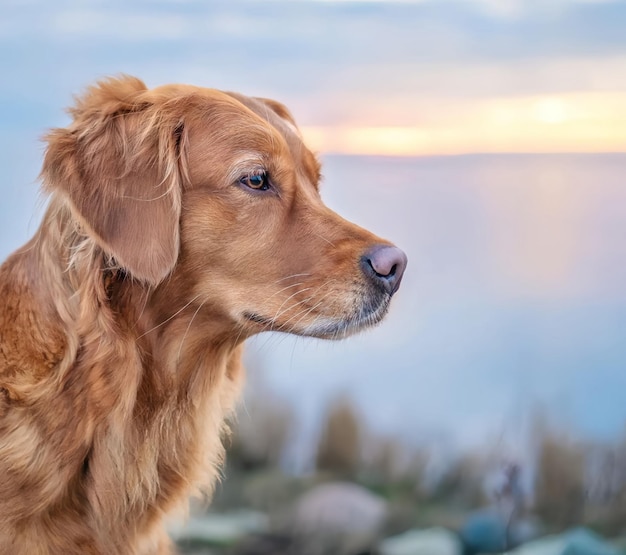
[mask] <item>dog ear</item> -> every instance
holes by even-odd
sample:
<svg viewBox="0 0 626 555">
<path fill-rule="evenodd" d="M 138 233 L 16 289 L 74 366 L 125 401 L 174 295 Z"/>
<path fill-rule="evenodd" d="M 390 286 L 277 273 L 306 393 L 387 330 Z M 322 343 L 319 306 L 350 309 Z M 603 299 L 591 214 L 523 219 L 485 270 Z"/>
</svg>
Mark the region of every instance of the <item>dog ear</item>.
<svg viewBox="0 0 626 555">
<path fill-rule="evenodd" d="M 255 97 L 256 100 L 261 102 L 267 106 L 271 109 L 280 117 L 290 123 L 293 127 L 297 129 L 297 125 L 293 116 L 287 107 L 283 104 L 275 100 L 263 97 Z"/>
<path fill-rule="evenodd" d="M 70 111 L 74 121 L 69 127 L 52 130 L 46 137 L 48 144 L 42 171 L 44 186 L 49 191 L 60 192 L 68 197 L 75 215 L 99 246 L 133 277 L 156 285 L 173 269 L 179 253 L 179 219 L 184 170 L 181 152 L 184 146 L 184 128 L 181 120 L 163 106 L 152 101 L 143 82 L 130 76 L 102 81 L 87 91 Z"/>
</svg>

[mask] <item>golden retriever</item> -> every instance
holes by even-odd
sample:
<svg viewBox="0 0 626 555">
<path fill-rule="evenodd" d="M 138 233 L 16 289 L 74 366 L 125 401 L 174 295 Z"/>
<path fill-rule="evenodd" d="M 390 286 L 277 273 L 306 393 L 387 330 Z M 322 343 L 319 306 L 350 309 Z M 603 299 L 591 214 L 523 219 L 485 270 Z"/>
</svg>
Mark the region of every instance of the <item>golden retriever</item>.
<svg viewBox="0 0 626 555">
<path fill-rule="evenodd" d="M 51 201 L 35 237 L 0 266 L 0 553 L 15 555 L 147 555 L 171 553 L 174 549 L 164 530 L 164 517 L 184 504 L 192 493 L 210 494 L 224 453 L 220 436 L 242 383 L 241 352 L 244 339 L 268 329 L 322 338 L 340 338 L 382 320 L 407 264 L 403 251 L 336 215 L 321 202 L 318 187 L 321 167 L 313 154 L 305 147 L 290 112 L 279 102 L 185 85 L 170 85 L 148 90 L 139 78 L 121 77 L 101 81 L 81 96 L 70 110 L 72 124 L 49 132 L 41 179 Z"/>
</svg>

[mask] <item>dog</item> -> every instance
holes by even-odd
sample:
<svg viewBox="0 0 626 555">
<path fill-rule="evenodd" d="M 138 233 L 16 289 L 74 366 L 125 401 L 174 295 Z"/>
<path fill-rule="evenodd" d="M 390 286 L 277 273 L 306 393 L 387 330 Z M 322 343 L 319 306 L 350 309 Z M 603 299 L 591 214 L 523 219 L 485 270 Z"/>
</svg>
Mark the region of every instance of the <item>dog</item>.
<svg viewBox="0 0 626 555">
<path fill-rule="evenodd" d="M 222 436 L 242 383 L 241 351 L 245 338 L 270 330 L 320 338 L 338 339 L 380 322 L 400 284 L 407 260 L 402 250 L 338 216 L 323 204 L 319 195 L 320 163 L 303 142 L 291 113 L 280 102 L 187 85 L 167 85 L 149 90 L 139 78 L 123 76 L 100 81 L 78 98 L 70 111 L 72 123 L 49 132 L 41 177 L 49 202 L 41 225 L 31 241 L 8 258 L 0 268 L 0 553 L 15 555 L 154 555 L 174 552 L 163 519 L 185 506 L 190 495 L 210 495 L 224 455 Z"/>
</svg>

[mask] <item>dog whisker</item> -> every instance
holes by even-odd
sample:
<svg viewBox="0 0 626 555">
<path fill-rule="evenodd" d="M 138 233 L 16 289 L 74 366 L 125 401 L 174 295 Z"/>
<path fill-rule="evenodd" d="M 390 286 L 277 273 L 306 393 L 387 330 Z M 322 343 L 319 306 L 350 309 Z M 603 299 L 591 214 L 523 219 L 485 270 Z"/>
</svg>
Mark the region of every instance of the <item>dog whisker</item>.
<svg viewBox="0 0 626 555">
<path fill-rule="evenodd" d="M 305 317 L 320 306 L 332 292 L 328 290 L 315 305 L 306 308 L 299 312 L 295 315 L 290 318 L 285 322 L 280 325 L 285 326 L 294 318 L 301 316 L 289 329 L 291 332 L 296 331 L 296 325 L 300 323 Z M 314 295 L 308 298 L 307 301 L 314 297 Z M 323 287 L 324 286 L 320 286 L 317 291 Z"/>
<path fill-rule="evenodd" d="M 335 247 L 335 244 L 325 237 L 320 234 L 316 232 L 314 232 L 315 235 L 326 242 L 333 247 Z"/>
<path fill-rule="evenodd" d="M 281 310 L 288 301 L 294 297 L 312 289 L 312 287 L 308 287 L 300 290 L 294 293 L 285 299 L 281 305 L 280 305 L 275 314 L 274 317 L 270 318 L 270 321 L 275 322 L 277 318 L 285 312 L 285 311 L 281 312 Z M 290 307 L 288 310 L 292 308 Z"/>
<path fill-rule="evenodd" d="M 204 300 L 198 307 L 192 316 L 184 334 L 181 341 L 176 360 L 179 361 L 182 350 L 183 345 L 189 331 L 194 320 L 203 306 L 207 303 Z"/>
<path fill-rule="evenodd" d="M 275 292 L 271 295 L 265 299 L 265 303 L 274 297 L 282 292 L 287 290 L 288 289 L 299 286 L 304 284 L 304 282 L 298 282 L 285 287 Z"/>
<path fill-rule="evenodd" d="M 312 287 L 306 288 L 299 291 L 288 297 L 281 305 L 275 314 L 273 318 L 270 318 L 268 324 L 265 325 L 270 328 L 276 325 L 278 319 L 281 315 L 286 313 L 292 310 L 301 304 L 305 303 L 314 298 L 317 293 L 325 287 L 332 283 L 336 279 L 331 278 L 316 288 L 314 293 L 310 296 L 298 302 L 291 305 L 285 309 L 282 308 L 288 300 L 299 294 L 312 289 Z M 280 326 L 284 326 L 284 322 Z"/>
<path fill-rule="evenodd" d="M 294 303 L 279 313 L 273 318 L 271 319 L 272 325 L 276 324 L 279 317 L 289 312 L 300 305 L 305 304 L 312 299 L 315 298 L 315 293 L 299 301 Z M 280 324 L 281 327 L 287 323 L 285 322 Z"/>
<path fill-rule="evenodd" d="M 201 296 L 198 294 L 181 308 L 165 320 L 155 326 L 142 334 L 136 339 L 140 339 L 168 322 L 182 312 L 196 300 Z"/>
<path fill-rule="evenodd" d="M 277 284 L 283 281 L 294 278 L 295 277 L 303 277 L 310 276 L 313 274 L 307 273 L 297 273 L 282 278 L 275 281 L 274 283 Z"/>
</svg>

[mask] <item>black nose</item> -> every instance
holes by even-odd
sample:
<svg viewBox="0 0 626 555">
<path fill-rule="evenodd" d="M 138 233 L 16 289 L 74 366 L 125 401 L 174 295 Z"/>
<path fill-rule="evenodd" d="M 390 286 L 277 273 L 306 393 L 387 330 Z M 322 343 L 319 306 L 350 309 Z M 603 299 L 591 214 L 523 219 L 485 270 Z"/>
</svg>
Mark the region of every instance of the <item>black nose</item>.
<svg viewBox="0 0 626 555">
<path fill-rule="evenodd" d="M 382 245 L 376 245 L 367 251 L 361 258 L 361 266 L 364 273 L 373 282 L 384 289 L 388 294 L 393 295 L 398 289 L 407 264 L 407 256 L 402 250 L 394 246 Z"/>
</svg>

